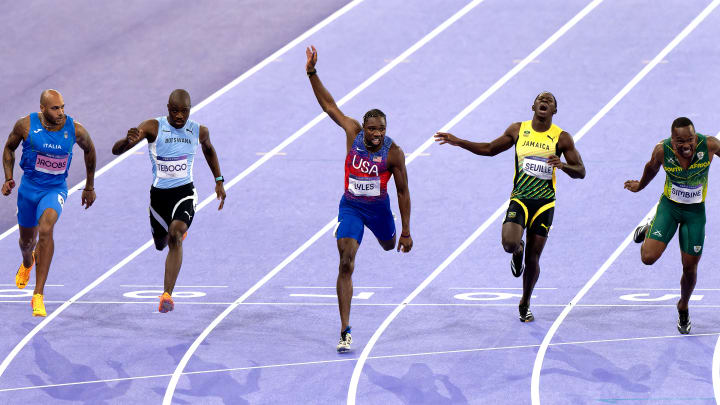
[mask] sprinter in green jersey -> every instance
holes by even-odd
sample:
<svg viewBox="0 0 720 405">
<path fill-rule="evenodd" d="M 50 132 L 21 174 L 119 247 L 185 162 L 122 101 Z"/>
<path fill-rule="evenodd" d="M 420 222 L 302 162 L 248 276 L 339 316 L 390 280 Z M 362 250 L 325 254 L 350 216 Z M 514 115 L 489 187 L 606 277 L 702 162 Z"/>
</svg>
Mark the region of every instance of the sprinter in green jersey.
<svg viewBox="0 0 720 405">
<path fill-rule="evenodd" d="M 708 172 L 713 155 L 720 155 L 720 141 L 714 137 L 708 137 L 696 132 L 693 123 L 687 117 L 680 117 L 673 121 L 671 128 L 671 136 L 655 146 L 650 160 L 645 166 L 641 180 L 629 180 L 625 182 L 625 188 L 633 192 L 641 191 L 656 175 L 662 165 L 666 174 L 664 189 L 654 219 L 649 223 L 635 229 L 634 240 L 637 244 L 643 242 L 641 249 L 641 259 L 644 264 L 651 265 L 658 260 L 679 227 L 679 238 L 683 271 L 681 282 L 681 297 L 677 305 L 679 316 L 677 328 L 681 334 L 689 334 L 691 327 L 689 317 L 688 306 L 697 278 L 697 266 L 702 254 L 705 235 L 705 199 L 708 182 Z"/>
</svg>

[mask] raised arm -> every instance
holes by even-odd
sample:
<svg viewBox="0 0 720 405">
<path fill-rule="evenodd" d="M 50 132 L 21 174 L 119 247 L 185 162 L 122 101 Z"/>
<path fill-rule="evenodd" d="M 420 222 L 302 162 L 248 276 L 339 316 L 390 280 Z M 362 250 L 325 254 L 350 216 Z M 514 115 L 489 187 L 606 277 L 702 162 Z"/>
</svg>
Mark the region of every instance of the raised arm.
<svg viewBox="0 0 720 405">
<path fill-rule="evenodd" d="M 401 216 L 402 227 L 397 248 L 398 251 L 408 252 L 412 249 L 413 241 L 410 232 L 410 223 L 411 203 L 408 185 L 408 180 L 404 153 L 401 148 L 393 143 L 388 154 L 388 163 L 389 169 L 393 175 L 398 197 L 398 203 Z"/>
<path fill-rule="evenodd" d="M 204 156 L 214 176 L 216 185 L 215 188 L 217 199 L 221 201 L 217 210 L 222 210 L 226 196 L 226 192 L 224 188 L 224 178 L 222 177 L 218 158 L 215 149 L 210 140 L 209 132 L 208 128 L 204 126 L 200 126 L 199 135 L 199 141 L 201 145 Z"/>
<path fill-rule="evenodd" d="M 317 100 L 323 111 L 327 113 L 333 121 L 345 131 L 349 149 L 355 137 L 362 129 L 361 125 L 355 119 L 348 117 L 340 110 L 332 96 L 319 79 L 315 66 L 317 62 L 317 50 L 312 46 L 306 49 L 307 62 L 306 63 L 306 72 L 309 78 L 312 88 Z"/>
<path fill-rule="evenodd" d="M 112 153 L 115 155 L 120 155 L 138 144 L 141 140 L 146 139 L 150 142 L 154 142 L 157 137 L 158 129 L 159 125 L 157 120 L 151 119 L 142 122 L 138 127 L 129 129 L 125 137 L 117 141 L 112 148 Z"/>
<path fill-rule="evenodd" d="M 8 138 L 3 151 L 3 165 L 5 178 L 2 187 L 2 194 L 6 196 L 10 195 L 11 191 L 15 186 L 15 182 L 13 178 L 13 174 L 15 161 L 15 157 L 14 152 L 27 135 L 29 130 L 29 117 L 23 117 L 16 122 Z"/>
<path fill-rule="evenodd" d="M 560 159 L 559 156 L 551 155 L 547 162 L 552 166 L 561 170 L 567 174 L 572 178 L 581 179 L 585 177 L 586 171 L 580 154 L 575 147 L 573 138 L 568 133 L 563 131 L 559 136 L 558 145 L 558 149 L 560 154 L 565 156 L 567 162 L 563 163 Z"/>
<path fill-rule="evenodd" d="M 473 142 L 456 137 L 450 133 L 440 132 L 436 133 L 435 137 L 435 141 L 442 145 L 447 143 L 454 146 L 458 146 L 475 154 L 485 156 L 494 156 L 512 147 L 515 143 L 518 136 L 521 123 L 517 122 L 510 125 L 501 136 L 490 142 Z"/>
<path fill-rule="evenodd" d="M 96 196 L 94 189 L 94 177 L 96 165 L 96 152 L 92 141 L 88 132 L 80 123 L 75 122 L 76 142 L 80 148 L 84 151 L 84 158 L 86 169 L 86 182 L 82 193 L 81 204 L 87 209 L 94 203 Z"/>
<path fill-rule="evenodd" d="M 662 165 L 664 157 L 663 143 L 658 143 L 653 150 L 650 161 L 646 163 L 641 180 L 629 180 L 625 182 L 624 187 L 632 192 L 637 192 L 645 188 L 649 183 L 658 173 Z"/>
</svg>

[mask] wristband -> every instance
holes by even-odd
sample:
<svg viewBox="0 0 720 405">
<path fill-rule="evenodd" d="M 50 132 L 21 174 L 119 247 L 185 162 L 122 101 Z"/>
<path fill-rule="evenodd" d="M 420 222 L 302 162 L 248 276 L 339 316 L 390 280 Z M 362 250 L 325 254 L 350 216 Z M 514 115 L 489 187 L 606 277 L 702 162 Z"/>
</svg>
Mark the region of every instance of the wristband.
<svg viewBox="0 0 720 405">
<path fill-rule="evenodd" d="M 406 238 L 411 236 L 409 232 L 407 235 L 401 233 L 400 237 L 402 237 Z"/>
<path fill-rule="evenodd" d="M 85 191 L 94 191 L 94 188 L 89 188 L 89 189 L 87 188 L 82 189 Z"/>
<path fill-rule="evenodd" d="M 311 71 L 308 71 L 306 72 L 309 78 L 316 74 L 318 72 L 315 69 Z"/>
<path fill-rule="evenodd" d="M 221 181 L 219 182 L 224 182 L 224 178 L 222 175 L 215 178 L 215 180 L 216 182 Z"/>
</svg>

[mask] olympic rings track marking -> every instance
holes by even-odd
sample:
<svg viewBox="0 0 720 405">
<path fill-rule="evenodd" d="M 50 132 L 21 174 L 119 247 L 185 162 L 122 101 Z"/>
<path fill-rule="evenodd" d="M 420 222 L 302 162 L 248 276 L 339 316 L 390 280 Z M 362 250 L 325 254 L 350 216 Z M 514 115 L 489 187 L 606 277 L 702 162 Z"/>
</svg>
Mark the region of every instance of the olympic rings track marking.
<svg viewBox="0 0 720 405">
<path fill-rule="evenodd" d="M 305 250 L 324 234 L 334 227 L 337 221 L 336 217 L 293 252 L 249 289 L 230 306 L 211 322 L 208 326 L 196 339 L 181 359 L 169 382 L 163 401 L 163 405 L 171 405 L 172 397 L 183 370 L 200 344 L 215 327 L 231 312 L 258 289 L 271 279 Z M 391 62 L 345 96 L 337 103 L 339 107 L 407 58 L 485 0 L 473 0 L 418 41 Z M 432 137 L 412 153 L 406 160 L 406 164 L 410 163 L 423 151 L 433 143 Z M 324 112 L 300 130 L 307 131 L 326 116 Z M 269 156 L 280 150 L 277 147 L 268 153 Z"/>
<path fill-rule="evenodd" d="M 536 355 L 531 378 L 531 405 L 540 405 L 539 381 L 543 360 L 549 344 L 560 325 L 572 309 L 592 287 L 629 244 L 632 240 L 633 232 L 631 232 L 621 244 L 583 287 L 563 310 L 553 323 L 546 334 Z M 602 109 L 580 130 L 578 136 L 584 135 L 589 129 L 588 124 L 594 125 L 626 95 L 686 37 L 720 4 L 720 0 L 714 0 L 699 14 L 648 64 Z M 654 206 L 642 221 L 648 220 L 655 210 Z"/>
<path fill-rule="evenodd" d="M 347 397 L 347 405 L 354 405 L 356 400 L 357 388 L 362 370 L 371 350 L 384 331 L 400 312 L 418 295 L 456 258 L 505 211 L 508 201 L 506 201 L 447 258 L 399 305 L 386 318 L 374 333 L 364 348 L 353 371 Z M 447 132 L 455 125 L 469 114 L 480 104 L 488 98 L 517 74 L 600 4 L 604 0 L 595 0 L 590 3 L 527 56 L 518 64 L 495 83 L 442 128 L 439 132 Z M 423 145 L 428 147 L 434 142 L 432 137 Z M 581 135 L 575 135 L 578 140 Z"/>
<path fill-rule="evenodd" d="M 388 359 L 466 353 L 523 349 L 540 347 L 538 343 L 527 345 L 500 346 L 427 352 L 372 356 L 368 359 Z M 304 362 L 275 364 L 241 367 L 201 370 L 183 373 L 183 375 L 193 375 L 264 369 L 338 363 L 358 360 L 355 358 L 335 359 Z M 21 387 L 0 389 L 1 392 L 27 391 L 27 390 L 95 384 L 169 377 L 172 374 L 157 374 L 151 375 L 94 380 Z M 666 339 L 688 339 L 696 337 L 719 336 L 720 332 L 712 332 L 703 334 L 683 335 L 649 336 L 639 337 L 593 340 L 565 342 L 552 343 L 551 346 L 583 345 L 587 344 Z"/>
<path fill-rule="evenodd" d="M 365 0 L 352 0 L 352 1 L 336 11 L 332 14 L 272 54 L 250 69 L 202 101 L 191 109 L 191 115 L 197 112 L 253 75 L 297 45 L 304 41 L 312 35 L 332 22 Z M 147 141 L 143 140 L 131 149 L 114 159 L 98 170 L 95 174 L 96 179 L 146 145 Z M 68 190 L 68 197 L 80 189 L 84 187 L 86 180 L 85 178 Z M 0 234 L 0 241 L 19 229 L 17 224 Z M 4 369 L 0 368 L 0 377 Z"/>
<path fill-rule="evenodd" d="M 365 0 L 353 0 L 308 30 L 220 89 L 191 109 L 191 114 L 200 110 L 284 54 L 291 49 L 304 41 L 312 35 L 352 9 Z M 153 243 L 151 239 L 64 303 L 40 322 L 19 342 L 0 364 L 0 376 L 1 378 L 10 363 L 24 346 L 42 329 L 65 309 L 144 251 L 150 247 Z M 134 147 L 109 163 L 96 173 L 96 178 L 121 162 L 148 143 L 144 140 Z M 270 153 L 261 158 L 226 185 L 227 190 L 274 155 Z M 302 134 L 299 130 L 277 146 L 273 151 L 280 150 Z M 84 180 L 69 190 L 68 196 L 82 187 L 86 181 Z M 6 237 L 19 227 L 17 225 L 0 235 L 0 240 Z M 212 200 L 215 195 L 211 195 L 198 206 L 198 211 Z M 306 124 L 306 130 L 310 128 Z"/>
</svg>

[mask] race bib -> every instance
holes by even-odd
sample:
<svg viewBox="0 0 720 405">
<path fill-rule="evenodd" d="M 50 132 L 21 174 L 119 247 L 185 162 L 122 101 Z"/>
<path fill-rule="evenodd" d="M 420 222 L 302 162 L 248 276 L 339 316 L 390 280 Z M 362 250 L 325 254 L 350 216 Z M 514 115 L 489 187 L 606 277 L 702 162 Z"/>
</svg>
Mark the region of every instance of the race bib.
<svg viewBox="0 0 720 405">
<path fill-rule="evenodd" d="M 522 171 L 527 174 L 543 180 L 548 180 L 552 179 L 553 168 L 548 162 L 549 159 L 535 156 L 528 156 L 524 158 L 522 166 Z"/>
<path fill-rule="evenodd" d="M 38 152 L 35 165 L 35 170 L 41 172 L 53 175 L 60 175 L 64 174 L 67 168 L 67 164 L 69 155 L 61 156 L 59 157 L 43 155 Z"/>
<path fill-rule="evenodd" d="M 380 181 L 379 177 L 363 177 L 357 178 L 349 175 L 348 180 L 348 189 L 353 195 L 358 196 L 380 196 Z"/>
<path fill-rule="evenodd" d="M 187 156 L 173 157 L 163 157 L 157 156 L 157 177 L 163 179 L 169 179 L 186 178 L 188 175 L 188 163 Z"/>
<path fill-rule="evenodd" d="M 701 203 L 703 199 L 703 186 L 702 184 L 694 186 L 682 185 L 671 183 L 670 200 L 680 203 L 687 204 Z"/>
</svg>

